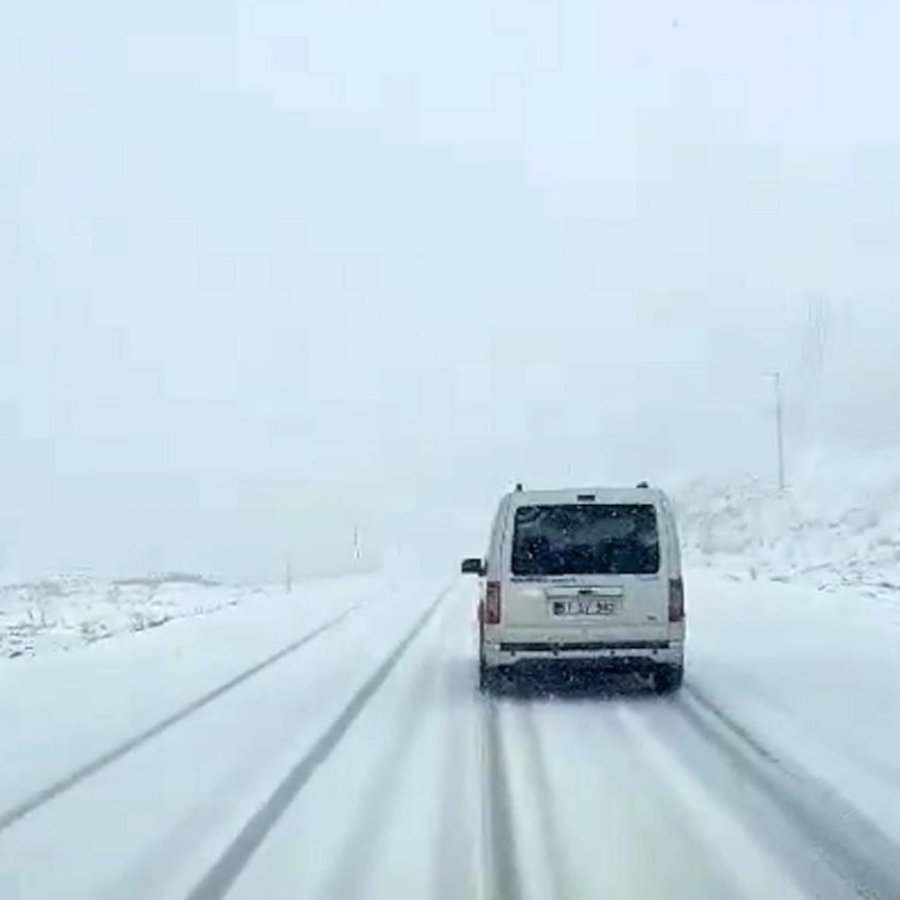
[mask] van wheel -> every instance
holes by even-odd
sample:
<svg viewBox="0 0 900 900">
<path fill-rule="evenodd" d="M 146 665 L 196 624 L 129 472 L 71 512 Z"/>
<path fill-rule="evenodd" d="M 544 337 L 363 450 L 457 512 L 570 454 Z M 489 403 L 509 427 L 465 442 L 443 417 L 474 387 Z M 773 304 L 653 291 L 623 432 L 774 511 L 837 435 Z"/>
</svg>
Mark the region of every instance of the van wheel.
<svg viewBox="0 0 900 900">
<path fill-rule="evenodd" d="M 485 667 L 484 663 L 479 661 L 479 691 L 483 694 L 489 694 L 494 692 L 496 684 L 496 680 L 491 670 Z"/>
<path fill-rule="evenodd" d="M 684 670 L 682 666 L 667 666 L 658 668 L 654 674 L 654 689 L 659 694 L 670 694 L 675 692 L 681 688 L 683 682 Z"/>
<path fill-rule="evenodd" d="M 483 661 L 479 661 L 479 691 L 484 695 L 492 695 L 499 692 L 501 681 L 501 672 L 496 668 L 486 666 Z"/>
</svg>

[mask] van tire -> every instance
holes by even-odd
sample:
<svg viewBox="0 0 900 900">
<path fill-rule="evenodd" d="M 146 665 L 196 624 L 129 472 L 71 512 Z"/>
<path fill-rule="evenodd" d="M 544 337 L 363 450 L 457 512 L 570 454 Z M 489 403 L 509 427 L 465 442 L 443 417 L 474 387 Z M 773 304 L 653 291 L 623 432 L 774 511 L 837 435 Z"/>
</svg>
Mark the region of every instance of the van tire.
<svg viewBox="0 0 900 900">
<path fill-rule="evenodd" d="M 677 691 L 682 687 L 684 672 L 683 666 L 665 666 L 658 668 L 654 674 L 654 688 L 657 694 L 671 694 Z"/>
<path fill-rule="evenodd" d="M 498 694 L 501 684 L 501 671 L 496 668 L 486 666 L 483 660 L 479 660 L 479 690 L 484 696 Z"/>
<path fill-rule="evenodd" d="M 489 669 L 481 662 L 479 665 L 479 690 L 481 694 L 486 695 L 496 692 L 497 680 L 493 671 Z"/>
<path fill-rule="evenodd" d="M 491 693 L 491 682 L 490 673 L 485 667 L 483 663 L 479 663 L 479 679 L 478 684 L 479 692 L 484 695 Z"/>
</svg>

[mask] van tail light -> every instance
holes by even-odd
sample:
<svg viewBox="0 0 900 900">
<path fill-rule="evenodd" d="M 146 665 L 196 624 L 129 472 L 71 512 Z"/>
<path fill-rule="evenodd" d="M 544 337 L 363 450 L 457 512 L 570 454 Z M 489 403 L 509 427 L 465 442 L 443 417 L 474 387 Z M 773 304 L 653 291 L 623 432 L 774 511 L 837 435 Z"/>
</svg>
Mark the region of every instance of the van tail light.
<svg viewBox="0 0 900 900">
<path fill-rule="evenodd" d="M 500 582 L 492 581 L 488 581 L 486 585 L 484 612 L 484 624 L 489 625 L 498 625 L 501 621 L 501 587 Z"/>
<path fill-rule="evenodd" d="M 682 622 L 685 617 L 685 608 L 684 585 L 682 577 L 675 579 L 671 579 L 669 583 L 669 614 L 668 618 L 670 623 Z"/>
</svg>

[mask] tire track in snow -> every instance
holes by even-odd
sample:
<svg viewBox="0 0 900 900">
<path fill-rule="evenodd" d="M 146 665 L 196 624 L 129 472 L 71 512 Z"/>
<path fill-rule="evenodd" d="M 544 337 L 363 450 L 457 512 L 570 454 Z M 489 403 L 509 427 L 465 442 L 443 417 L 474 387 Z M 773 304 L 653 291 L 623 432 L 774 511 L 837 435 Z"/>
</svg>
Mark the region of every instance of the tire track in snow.
<svg viewBox="0 0 900 900">
<path fill-rule="evenodd" d="M 741 773 L 763 793 L 825 859 L 830 867 L 850 885 L 858 895 L 875 900 L 896 900 L 900 895 L 900 848 L 854 808 L 813 775 L 781 759 L 739 723 L 695 687 L 686 685 L 682 696 L 672 704 L 697 732 L 739 767 Z"/>
<path fill-rule="evenodd" d="M 448 629 L 448 643 L 450 651 L 441 659 L 445 670 L 444 690 L 441 696 L 441 707 L 444 711 L 445 725 L 442 766 L 438 773 L 438 823 L 435 835 L 432 891 L 429 896 L 434 900 L 455 900 L 480 896 L 477 889 L 477 873 L 473 870 L 472 861 L 478 857 L 474 854 L 473 831 L 470 824 L 473 820 L 466 805 L 471 796 L 468 792 L 473 778 L 477 778 L 477 766 L 473 764 L 473 742 L 477 739 L 475 698 L 477 694 L 477 662 L 454 654 L 457 644 L 457 629 Z"/>
<path fill-rule="evenodd" d="M 367 878 L 371 873 L 391 811 L 392 803 L 398 795 L 398 785 L 404 774 L 426 714 L 434 708 L 429 702 L 438 674 L 433 657 L 428 657 L 423 665 L 419 667 L 401 706 L 395 713 L 389 725 L 391 738 L 368 776 L 368 783 L 357 804 L 358 813 L 348 833 L 341 843 L 332 872 L 325 878 L 325 887 L 317 893 L 325 900 L 355 900 L 366 897 Z"/>
<path fill-rule="evenodd" d="M 667 776 L 652 765 L 644 765 L 644 754 L 622 725 L 622 715 L 632 713 L 644 718 L 660 701 L 644 694 L 609 693 L 577 700 L 568 723 L 574 735 L 565 735 L 563 719 L 553 733 L 560 739 L 574 741 L 585 754 L 585 792 L 577 801 L 576 810 L 592 810 L 595 828 L 601 832 L 628 835 L 630 847 L 657 846 L 652 854 L 631 867 L 606 863 L 602 886 L 593 896 L 657 897 L 664 885 L 665 895 L 672 898 L 710 897 L 719 900 L 737 900 L 743 896 L 734 883 L 729 862 L 722 862 L 715 850 L 719 841 L 714 841 L 711 848 L 704 845 L 704 835 L 685 814 L 685 808 Z M 621 852 L 606 856 L 635 859 Z M 672 735 L 664 732 L 662 738 L 668 744 Z M 614 846 L 615 840 L 605 839 L 606 846 Z M 684 860 L 693 861 L 686 873 Z M 586 866 L 590 870 L 597 861 Z"/>
<path fill-rule="evenodd" d="M 547 766 L 544 746 L 535 719 L 535 702 L 527 702 L 519 706 L 519 717 L 524 733 L 523 752 L 536 793 L 538 807 L 541 811 L 544 836 L 545 866 L 550 876 L 554 897 L 558 900 L 569 900 L 577 895 L 565 869 L 565 849 L 560 832 L 554 797 Z"/>
<path fill-rule="evenodd" d="M 202 846 L 202 840 L 221 823 L 223 814 L 223 798 L 240 797 L 258 769 L 259 757 L 250 757 L 244 763 L 221 779 L 168 830 L 162 836 L 146 846 L 140 857 L 129 863 L 92 896 L 91 900 L 153 900 L 166 895 L 166 889 L 174 872 L 182 871 Z"/>
<path fill-rule="evenodd" d="M 692 829 L 707 847 L 707 853 L 715 853 L 726 868 L 730 865 L 740 874 L 733 881 L 737 896 L 750 900 L 773 897 L 782 900 L 802 900 L 810 895 L 800 885 L 778 855 L 771 853 L 755 827 L 744 817 L 745 805 L 736 806 L 723 801 L 717 791 L 713 790 L 696 766 L 690 766 L 674 751 L 669 736 L 653 726 L 653 721 L 632 706 L 618 705 L 614 711 L 624 732 L 640 757 L 668 788 L 687 814 Z"/>
<path fill-rule="evenodd" d="M 0 815 L 0 832 L 4 831 L 39 809 L 185 720 L 243 684 L 299 650 L 323 634 L 343 623 L 350 615 L 358 610 L 365 603 L 357 602 L 336 616 L 210 691 L 160 721 L 29 797 Z"/>
<path fill-rule="evenodd" d="M 485 777 L 484 800 L 486 806 L 484 822 L 487 833 L 486 849 L 487 853 L 488 887 L 492 900 L 520 900 L 524 897 L 519 872 L 511 794 L 502 737 L 499 702 L 492 695 L 484 700 L 484 773 Z"/>
<path fill-rule="evenodd" d="M 428 607 L 398 644 L 347 704 L 330 727 L 286 775 L 255 814 L 248 820 L 234 839 L 189 894 L 187 900 L 219 900 L 225 896 L 260 846 L 298 794 L 316 771 L 330 756 L 343 737 L 372 698 L 377 693 L 417 636 L 421 633 L 449 592 L 448 587 Z"/>
</svg>

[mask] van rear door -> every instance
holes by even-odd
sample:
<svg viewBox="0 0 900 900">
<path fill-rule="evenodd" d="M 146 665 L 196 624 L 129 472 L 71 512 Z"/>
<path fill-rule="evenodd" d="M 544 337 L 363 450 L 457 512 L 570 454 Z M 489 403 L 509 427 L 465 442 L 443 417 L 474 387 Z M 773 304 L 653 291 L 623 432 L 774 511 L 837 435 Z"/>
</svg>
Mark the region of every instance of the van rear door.
<svg viewBox="0 0 900 900">
<path fill-rule="evenodd" d="M 640 502 L 521 504 L 511 511 L 512 519 L 506 555 L 508 579 L 503 584 L 503 626 L 553 631 L 553 640 L 580 640 L 606 632 L 613 638 L 665 639 L 668 627 L 667 544 L 662 510 L 649 498 Z"/>
</svg>

